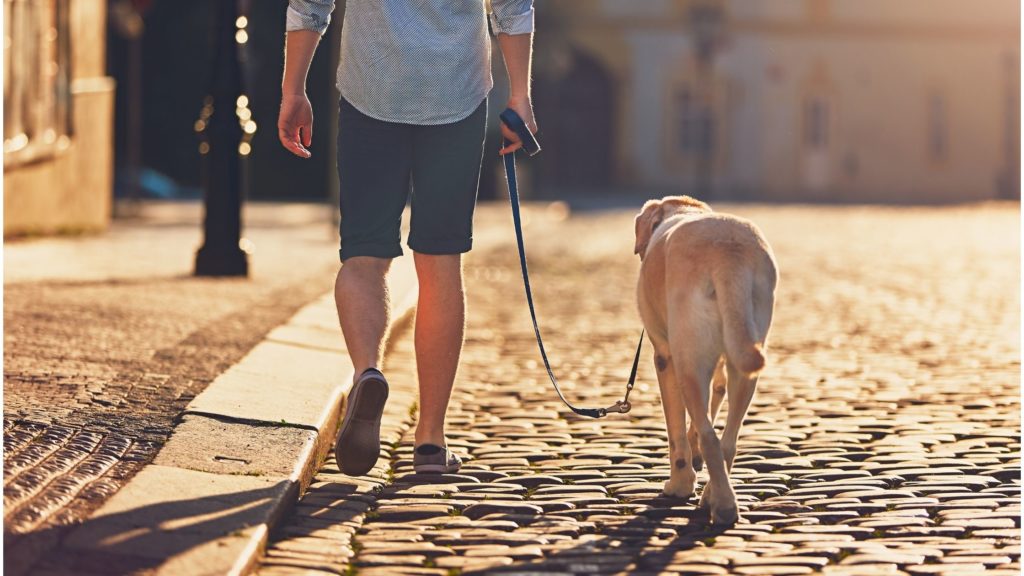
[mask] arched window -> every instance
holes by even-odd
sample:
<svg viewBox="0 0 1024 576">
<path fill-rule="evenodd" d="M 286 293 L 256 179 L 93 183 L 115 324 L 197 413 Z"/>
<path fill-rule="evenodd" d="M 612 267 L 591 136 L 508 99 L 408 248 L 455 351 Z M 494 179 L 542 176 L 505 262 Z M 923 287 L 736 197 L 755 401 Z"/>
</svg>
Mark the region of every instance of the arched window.
<svg viewBox="0 0 1024 576">
<path fill-rule="evenodd" d="M 811 96 L 805 100 L 803 113 L 804 117 L 804 145 L 806 149 L 823 150 L 828 149 L 829 141 L 829 107 L 828 102 L 823 96 Z"/>
<path fill-rule="evenodd" d="M 672 109 L 675 114 L 675 143 L 676 149 L 682 156 L 706 156 L 711 154 L 715 144 L 714 140 L 715 130 L 713 112 L 708 104 L 700 100 L 688 84 L 684 83 L 677 87 L 674 96 L 674 105 Z"/>
<path fill-rule="evenodd" d="M 947 107 L 945 96 L 940 91 L 932 91 L 929 96 L 927 109 L 928 151 L 929 159 L 933 162 L 942 162 L 947 158 L 948 148 Z"/>
</svg>

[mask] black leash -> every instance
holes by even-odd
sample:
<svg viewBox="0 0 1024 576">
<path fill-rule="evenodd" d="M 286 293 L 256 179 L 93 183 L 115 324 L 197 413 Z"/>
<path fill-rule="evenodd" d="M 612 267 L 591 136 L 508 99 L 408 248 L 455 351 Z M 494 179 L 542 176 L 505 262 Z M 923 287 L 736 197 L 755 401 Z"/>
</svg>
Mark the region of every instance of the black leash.
<svg viewBox="0 0 1024 576">
<path fill-rule="evenodd" d="M 576 414 L 593 418 L 601 418 L 610 413 L 628 413 L 632 407 L 628 399 L 634 386 L 644 335 L 642 331 L 625 392 L 624 398 L 608 408 L 579 408 L 571 404 L 563 395 L 549 362 L 543 342 L 537 318 L 529 277 L 522 228 L 515 162 L 515 153 L 511 152 L 504 155 L 503 159 L 508 188 L 524 286 L 538 346 L 549 378 L 557 394 L 564 404 Z M 530 157 L 540 152 L 539 144 L 522 119 L 514 110 L 507 109 L 500 114 L 501 121 L 519 136 L 524 150 Z M 506 139 L 504 145 L 510 144 Z"/>
</svg>

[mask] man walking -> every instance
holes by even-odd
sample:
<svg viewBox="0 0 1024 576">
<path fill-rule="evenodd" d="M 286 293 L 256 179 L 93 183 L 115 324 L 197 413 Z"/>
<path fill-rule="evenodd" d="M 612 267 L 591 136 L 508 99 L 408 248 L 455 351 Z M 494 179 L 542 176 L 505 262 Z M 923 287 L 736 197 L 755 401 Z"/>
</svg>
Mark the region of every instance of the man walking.
<svg viewBox="0 0 1024 576">
<path fill-rule="evenodd" d="M 385 279 L 392 258 L 400 256 L 400 218 L 411 191 L 412 209 L 408 246 L 413 252 L 420 286 L 414 334 L 419 385 L 419 420 L 415 435 L 414 468 L 417 472 L 456 472 L 462 462 L 448 450 L 443 425 L 463 343 L 465 315 L 461 254 L 469 251 L 487 115 L 486 100 L 493 83 L 490 72 L 490 45 L 484 0 L 346 0 L 338 84 L 341 93 L 338 146 L 341 223 L 341 266 L 334 289 L 340 323 L 356 375 L 334 452 L 341 470 L 348 475 L 364 475 L 375 465 L 380 452 L 379 428 L 389 386 L 380 368 L 390 309 Z M 310 61 L 333 12 L 334 0 L 289 0 L 285 66 L 278 130 L 282 145 L 298 157 L 309 158 L 313 118 L 305 86 Z M 534 15 L 533 0 L 490 0 L 490 22 L 504 58 L 510 84 L 509 106 L 536 132 L 530 96 L 530 71 Z M 519 137 L 502 125 L 502 133 L 511 144 L 501 149 L 502 155 L 520 148 Z"/>
</svg>

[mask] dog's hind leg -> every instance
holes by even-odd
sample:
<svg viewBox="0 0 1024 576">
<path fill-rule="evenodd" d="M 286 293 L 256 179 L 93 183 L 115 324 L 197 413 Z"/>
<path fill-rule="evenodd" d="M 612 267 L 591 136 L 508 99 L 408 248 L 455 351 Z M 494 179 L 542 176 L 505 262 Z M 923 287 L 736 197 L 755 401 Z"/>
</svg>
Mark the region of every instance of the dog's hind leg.
<svg viewBox="0 0 1024 576">
<path fill-rule="evenodd" d="M 670 479 L 666 482 L 663 492 L 666 496 L 682 498 L 688 498 L 693 495 L 696 483 L 696 473 L 692 464 L 691 446 L 686 437 L 686 411 L 681 392 L 676 381 L 670 355 L 664 350 L 655 352 L 654 359 L 666 420 L 666 425 L 670 451 Z"/>
<path fill-rule="evenodd" d="M 731 364 L 728 368 L 728 397 L 729 405 L 726 424 L 722 436 L 722 446 L 723 454 L 727 468 L 730 472 L 735 458 L 739 432 L 755 391 L 758 378 L 756 375 L 745 374 Z"/>
<path fill-rule="evenodd" d="M 714 343 L 709 341 L 701 327 L 685 319 L 673 320 L 670 315 L 670 342 L 673 353 L 680 350 L 681 354 L 674 354 L 672 360 L 689 416 L 694 419 L 698 433 L 700 451 L 708 468 L 709 480 L 701 499 L 701 505 L 710 508 L 713 523 L 723 525 L 733 524 L 739 518 L 735 494 L 730 485 L 721 445 L 713 427 L 708 412 L 708 389 L 719 358 Z"/>
<path fill-rule="evenodd" d="M 709 414 L 712 424 L 715 422 L 726 393 L 727 379 L 725 371 L 725 359 L 721 358 L 716 368 L 712 381 L 712 388 Z M 703 459 L 699 449 L 699 443 L 698 432 L 694 421 L 691 419 L 688 435 L 688 439 L 693 455 L 693 466 L 696 471 L 700 471 L 703 467 Z"/>
<path fill-rule="evenodd" d="M 728 417 L 722 437 L 723 452 L 728 469 L 731 471 L 737 449 L 738 435 L 756 389 L 759 372 L 751 374 L 742 372 L 732 361 L 728 361 L 727 370 L 728 374 L 727 391 L 729 400 Z M 773 314 L 774 304 L 773 292 L 776 280 L 773 267 L 770 275 L 761 276 L 759 281 L 755 279 L 752 303 L 753 323 L 756 329 L 755 337 L 759 339 L 759 346 L 764 354 L 766 341 Z"/>
</svg>

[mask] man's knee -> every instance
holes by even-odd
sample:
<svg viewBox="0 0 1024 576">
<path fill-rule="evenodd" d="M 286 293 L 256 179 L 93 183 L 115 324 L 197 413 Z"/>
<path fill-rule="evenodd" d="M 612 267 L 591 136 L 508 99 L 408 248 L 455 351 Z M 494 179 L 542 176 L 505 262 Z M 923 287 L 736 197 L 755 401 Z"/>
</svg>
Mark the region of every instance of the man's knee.
<svg viewBox="0 0 1024 576">
<path fill-rule="evenodd" d="M 461 274 L 462 254 L 426 254 L 418 252 L 414 252 L 414 256 L 417 272 L 421 275 L 425 274 L 430 275 L 434 274 L 448 276 L 455 274 Z"/>
<path fill-rule="evenodd" d="M 362 278 L 371 277 L 382 277 L 386 275 L 390 267 L 392 260 L 391 258 L 382 258 L 367 256 L 353 256 L 344 261 L 341 268 L 341 276 L 351 275 Z"/>
<path fill-rule="evenodd" d="M 421 290 L 461 290 L 462 278 L 461 254 L 451 254 L 437 255 L 414 253 L 416 270 Z"/>
</svg>

